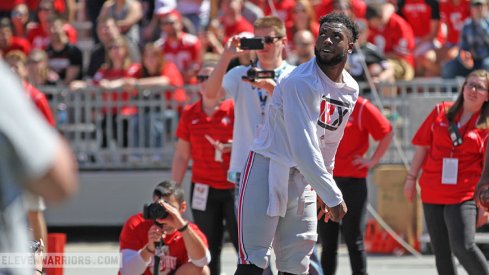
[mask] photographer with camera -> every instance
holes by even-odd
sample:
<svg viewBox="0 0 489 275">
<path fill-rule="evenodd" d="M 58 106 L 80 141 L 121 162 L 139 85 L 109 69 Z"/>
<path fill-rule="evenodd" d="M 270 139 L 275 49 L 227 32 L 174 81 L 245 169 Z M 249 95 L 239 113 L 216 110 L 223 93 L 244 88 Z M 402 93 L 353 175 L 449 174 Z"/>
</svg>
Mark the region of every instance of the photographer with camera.
<svg viewBox="0 0 489 275">
<path fill-rule="evenodd" d="M 182 216 L 186 208 L 183 190 L 173 182 L 163 181 L 156 186 L 153 192 L 153 204 L 145 205 L 143 213 L 136 214 L 129 218 L 124 225 L 120 237 L 120 250 L 122 254 L 122 266 L 119 274 L 152 274 L 155 264 L 154 259 L 161 259 L 156 264 L 160 272 L 171 274 L 206 275 L 211 274 L 207 266 L 210 261 L 210 253 L 207 248 L 207 240 L 205 236 L 196 225 L 184 220 Z"/>
<path fill-rule="evenodd" d="M 254 38 L 241 38 L 235 35 L 229 39 L 218 63 L 206 83 L 207 97 L 212 98 L 218 98 L 221 87 L 233 98 L 235 106 L 234 134 L 231 155 L 230 167 L 228 173 L 228 180 L 237 186 L 235 197 L 237 196 L 240 173 L 244 165 L 252 142 L 262 124 L 271 96 L 278 80 L 281 76 L 291 71 L 296 67 L 287 63 L 282 56 L 283 51 L 287 43 L 286 30 L 283 22 L 278 17 L 267 16 L 254 21 Z M 254 49 L 258 60 L 249 66 L 238 66 L 226 73 L 229 62 L 234 58 L 244 54 Z"/>
</svg>

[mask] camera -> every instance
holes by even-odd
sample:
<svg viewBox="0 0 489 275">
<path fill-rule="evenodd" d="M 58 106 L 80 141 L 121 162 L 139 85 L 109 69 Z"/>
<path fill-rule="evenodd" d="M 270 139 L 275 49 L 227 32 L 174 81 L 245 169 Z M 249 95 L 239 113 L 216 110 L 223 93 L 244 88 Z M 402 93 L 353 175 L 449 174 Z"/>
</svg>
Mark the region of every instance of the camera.
<svg viewBox="0 0 489 275">
<path fill-rule="evenodd" d="M 156 202 L 157 203 L 146 204 L 144 205 L 143 210 L 143 218 L 146 219 L 151 220 L 162 219 L 167 218 L 168 214 L 167 210 L 163 206 Z"/>
<path fill-rule="evenodd" d="M 40 248 L 41 244 L 41 242 L 37 240 L 33 240 L 35 241 L 31 241 L 29 244 L 30 251 L 35 252 Z"/>
<path fill-rule="evenodd" d="M 251 64 L 251 68 L 247 71 L 245 76 L 242 76 L 243 79 L 246 79 L 253 82 L 257 80 L 258 79 L 273 79 L 275 76 L 275 72 L 272 70 L 261 70 L 256 67 L 256 63 L 252 61 Z"/>
<path fill-rule="evenodd" d="M 264 39 L 262 38 L 241 38 L 240 40 L 240 44 L 239 48 L 243 50 L 259 50 L 264 49 L 264 44 L 265 46 Z"/>
</svg>

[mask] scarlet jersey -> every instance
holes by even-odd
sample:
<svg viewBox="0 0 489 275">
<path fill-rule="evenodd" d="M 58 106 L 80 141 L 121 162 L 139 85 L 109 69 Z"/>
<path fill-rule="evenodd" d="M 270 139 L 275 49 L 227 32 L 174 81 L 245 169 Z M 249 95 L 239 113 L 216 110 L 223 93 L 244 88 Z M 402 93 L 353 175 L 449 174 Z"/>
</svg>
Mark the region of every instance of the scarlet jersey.
<svg viewBox="0 0 489 275">
<path fill-rule="evenodd" d="M 334 11 L 334 1 L 332 0 L 323 0 L 318 2 L 313 6 L 317 17 L 317 19 Z M 352 0 L 350 1 L 353 14 L 354 14 L 356 18 L 365 18 L 366 8 L 367 6 L 365 1 L 361 0 Z"/>
<path fill-rule="evenodd" d="M 124 225 L 120 235 L 120 251 L 127 249 L 138 251 L 144 247 L 148 242 L 148 232 L 150 228 L 154 223 L 152 220 L 144 220 L 142 213 L 138 213 L 138 214 L 131 216 Z M 189 258 L 184 243 L 183 238 L 180 232 L 176 231 L 174 233 L 165 235 L 164 241 L 166 248 L 163 249 L 164 255 L 161 259 L 160 266 L 160 272 L 167 274 L 177 269 L 185 263 L 189 262 Z M 189 222 L 189 226 L 205 244 L 207 247 L 207 240 L 205 236 L 195 224 Z M 145 275 L 151 275 L 153 267 L 151 264 L 144 272 Z"/>
<path fill-rule="evenodd" d="M 269 0 L 265 0 L 267 1 L 264 1 L 264 9 L 262 9 L 267 16 L 271 15 L 275 15 L 281 19 L 284 23 L 288 23 L 291 19 L 291 14 L 296 4 L 296 0 L 272 0 L 273 4 L 276 11 L 276 14 L 272 14 L 272 9 L 269 4 Z"/>
<path fill-rule="evenodd" d="M 414 36 L 417 38 L 421 38 L 427 35 L 431 32 L 430 26 L 432 20 L 440 20 L 440 15 L 439 4 L 437 0 L 399 0 L 398 3 L 400 11 L 401 16 L 409 23 L 413 30 Z"/>
<path fill-rule="evenodd" d="M 159 39 L 156 43 L 161 45 L 166 60 L 173 62 L 178 68 L 182 72 L 194 68 L 195 65 L 199 65 L 201 61 L 201 44 L 198 38 L 194 35 L 186 33 L 184 33 L 176 40 L 170 40 L 166 37 Z"/>
<path fill-rule="evenodd" d="M 31 44 L 33 48 L 42 49 L 46 49 L 50 42 L 48 34 L 46 31 L 45 32 L 39 23 L 36 23 L 29 27 L 27 34 L 27 38 Z M 77 41 L 77 34 L 76 29 L 72 26 L 70 24 L 66 23 L 63 27 L 68 37 L 71 44 L 76 45 Z"/>
<path fill-rule="evenodd" d="M 226 153 L 222 155 L 222 161 L 216 161 L 215 156 L 215 147 L 207 140 L 206 135 L 222 143 L 226 143 L 233 138 L 234 112 L 234 105 L 233 100 L 229 99 L 221 103 L 218 110 L 210 117 L 202 110 L 202 99 L 193 104 L 185 108 L 180 119 L 176 134 L 178 138 L 186 141 L 191 144 L 191 156 L 193 161 L 192 170 L 192 182 L 206 184 L 215 189 L 233 189 L 235 185 L 227 181 L 227 172 L 229 168 L 230 157 L 230 153 Z"/>
<path fill-rule="evenodd" d="M 294 25 L 293 20 L 286 25 L 286 30 L 287 38 L 289 41 L 293 41 L 294 31 Z M 312 21 L 310 25 L 309 30 L 313 34 L 314 38 L 317 38 L 319 31 L 320 26 L 318 22 L 316 21 Z M 288 45 L 292 47 L 294 43 L 291 43 Z"/>
<path fill-rule="evenodd" d="M 169 80 L 169 85 L 177 87 L 183 87 L 184 81 L 182 76 L 176 65 L 172 62 L 166 61 L 163 66 L 161 72 L 161 76 L 166 76 Z M 186 101 L 187 97 L 184 89 L 180 88 L 173 90 L 168 90 L 165 95 L 168 102 L 172 100 L 182 103 Z"/>
<path fill-rule="evenodd" d="M 379 109 L 367 100 L 359 96 L 354 109 L 350 116 L 342 139 L 337 150 L 335 159 L 334 176 L 339 177 L 367 178 L 368 170 L 366 167 L 360 169 L 352 164 L 354 159 L 359 156 L 364 156 L 368 150 L 369 146 L 369 134 L 377 141 L 379 141 L 392 131 L 392 126 L 379 110 Z"/>
<path fill-rule="evenodd" d="M 10 12 L 15 6 L 24 2 L 23 0 L 14 0 L 10 1 L 0 1 L 0 11 L 5 12 Z"/>
<path fill-rule="evenodd" d="M 49 124 L 54 127 L 55 127 L 55 121 L 52 112 L 45 95 L 40 91 L 28 82 L 24 82 L 24 87 L 29 96 L 30 100 L 34 103 L 36 107 L 41 113 Z"/>
<path fill-rule="evenodd" d="M 473 114 L 469 121 L 464 125 L 458 128 L 463 140 L 461 145 L 454 147 L 449 134 L 448 125 L 446 114 L 452 103 L 441 103 L 436 106 L 417 131 L 412 141 L 412 145 L 423 146 L 428 146 L 429 150 L 422 167 L 423 170 L 419 182 L 421 189 L 421 198 L 423 203 L 440 204 L 456 204 L 464 201 L 473 199 L 475 187 L 482 173 L 483 163 L 486 147 L 486 142 L 489 131 L 485 129 L 477 129 L 475 126 L 480 114 L 480 111 Z M 456 184 L 442 184 L 442 174 L 443 160 L 446 158 L 454 158 L 458 159 L 458 174 Z M 455 125 L 460 119 L 460 115 L 454 119 Z"/>
<path fill-rule="evenodd" d="M 450 43 L 455 45 L 459 43 L 460 39 L 460 33 L 462 29 L 464 21 L 470 16 L 470 0 L 463 0 L 457 5 L 454 4 L 452 0 L 440 0 L 440 8 L 441 18 L 444 25 L 445 23 L 447 33 L 446 34 L 446 42 Z"/>
<path fill-rule="evenodd" d="M 26 55 L 28 55 L 30 51 L 31 47 L 30 43 L 25 39 L 20 37 L 14 37 L 16 36 L 12 37 L 11 38 L 10 46 L 9 47 L 5 49 L 1 49 L 3 52 L 4 57 L 8 52 L 15 50 L 19 50 L 23 52 Z"/>
<path fill-rule="evenodd" d="M 223 24 L 224 26 L 224 41 L 226 42 L 231 36 L 236 35 L 237 35 L 244 32 L 253 33 L 254 29 L 253 25 L 249 22 L 243 17 L 241 17 L 241 20 L 237 22 L 233 25 L 225 25 L 222 20 L 221 19 L 221 24 Z"/>
<path fill-rule="evenodd" d="M 376 29 L 369 26 L 369 41 L 378 47 L 379 51 L 387 55 L 390 54 L 394 54 L 414 66 L 413 50 L 415 46 L 414 41 L 414 35 L 411 26 L 400 16 L 394 13 L 390 18 L 383 30 Z"/>
<path fill-rule="evenodd" d="M 64 12 L 66 8 L 64 0 L 54 0 L 53 3 L 54 9 L 59 13 L 64 13 Z M 38 9 L 39 3 L 42 1 L 40 0 L 26 0 L 24 1 L 28 7 L 29 10 L 31 11 L 35 11 Z"/>
<path fill-rule="evenodd" d="M 126 77 L 139 78 L 141 74 L 141 64 L 131 64 L 128 68 L 120 70 L 112 69 L 106 69 L 102 67 L 94 76 L 94 83 L 97 84 L 103 79 L 114 80 Z M 119 92 L 113 91 L 115 92 L 104 92 L 103 97 L 104 101 L 111 101 L 115 106 L 119 102 L 124 102 L 128 101 L 131 97 L 136 95 L 138 91 L 126 92 L 128 91 Z M 137 113 L 137 108 L 134 106 L 124 105 L 122 106 L 116 106 L 112 107 L 110 113 L 113 114 L 119 113 L 123 115 L 133 115 Z M 105 107 L 102 107 L 102 112 L 106 113 L 110 111 Z"/>
</svg>

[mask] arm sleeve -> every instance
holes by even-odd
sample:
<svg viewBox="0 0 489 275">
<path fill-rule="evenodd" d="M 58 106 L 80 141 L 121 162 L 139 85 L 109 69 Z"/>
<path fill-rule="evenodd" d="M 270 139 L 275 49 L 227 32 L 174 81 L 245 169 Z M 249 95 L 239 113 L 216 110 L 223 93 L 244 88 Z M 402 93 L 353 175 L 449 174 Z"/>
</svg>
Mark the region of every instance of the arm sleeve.
<svg viewBox="0 0 489 275">
<path fill-rule="evenodd" d="M 145 262 L 143 258 L 141 256 L 139 251 L 129 249 L 125 249 L 121 251 L 122 255 L 122 266 L 120 270 L 121 275 L 143 274 L 146 269 L 150 263 L 151 259 L 149 261 Z"/>
<path fill-rule="evenodd" d="M 190 134 L 188 120 L 188 114 L 190 111 L 188 107 L 182 112 L 182 115 L 178 123 L 176 134 L 177 138 L 190 142 Z"/>
<path fill-rule="evenodd" d="M 362 128 L 365 128 L 374 139 L 374 140 L 378 141 L 385 137 L 389 133 L 392 131 L 392 127 L 390 123 L 384 116 L 377 107 L 376 107 L 371 103 L 368 100 L 362 110 L 361 117 Z"/>
<path fill-rule="evenodd" d="M 439 114 L 439 111 L 442 107 L 441 103 L 434 108 L 425 120 L 421 125 L 415 134 L 412 140 L 412 144 L 414 145 L 423 146 L 431 146 L 433 135 L 432 137 L 433 128 L 433 124 L 435 120 Z"/>
<path fill-rule="evenodd" d="M 240 66 L 239 66 L 232 69 L 225 74 L 223 78 L 222 85 L 222 86 L 228 95 L 229 94 L 235 101 L 238 96 L 239 92 L 239 85 L 241 81 L 241 76 L 244 75 L 242 68 L 244 67 Z"/>
<path fill-rule="evenodd" d="M 280 89 L 283 89 L 283 109 L 286 132 L 289 142 L 292 156 L 302 174 L 303 174 L 307 182 L 311 184 L 325 204 L 331 207 L 338 205 L 343 200 L 342 195 L 333 178 L 331 173 L 327 171 L 323 159 L 316 134 L 316 126 L 317 118 L 312 117 L 309 111 L 310 106 L 319 106 L 319 102 L 314 92 L 309 89 L 300 88 L 301 82 L 294 78 L 290 78 L 280 84 Z"/>
</svg>

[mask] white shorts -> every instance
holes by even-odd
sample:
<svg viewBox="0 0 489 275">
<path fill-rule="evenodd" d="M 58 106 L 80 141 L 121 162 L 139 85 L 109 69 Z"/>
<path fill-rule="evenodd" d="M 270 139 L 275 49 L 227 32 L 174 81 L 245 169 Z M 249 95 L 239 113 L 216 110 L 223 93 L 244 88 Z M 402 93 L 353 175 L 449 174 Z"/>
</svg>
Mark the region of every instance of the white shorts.
<svg viewBox="0 0 489 275">
<path fill-rule="evenodd" d="M 44 211 L 46 208 L 45 203 L 43 198 L 37 195 L 36 195 L 29 191 L 25 190 L 23 194 L 24 205 L 27 210 L 30 211 Z"/>
<path fill-rule="evenodd" d="M 297 274 L 303 274 L 307 272 L 309 267 L 309 259 L 317 239 L 316 193 L 311 189 L 310 185 L 300 184 L 307 187 L 303 190 L 297 190 L 295 181 L 303 182 L 304 178 L 297 169 L 290 169 L 287 211 L 284 217 L 277 216 L 273 217 L 266 215 L 269 199 L 268 183 L 269 159 L 259 154 L 251 152 L 247 161 L 246 166 L 241 178 L 238 209 L 239 264 L 253 264 L 264 269 L 269 265 L 272 245 L 276 256 L 276 264 L 279 271 Z M 304 205 L 299 205 L 299 199 L 303 195 Z"/>
</svg>

